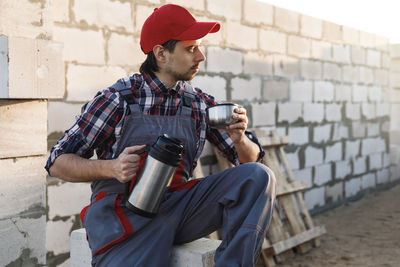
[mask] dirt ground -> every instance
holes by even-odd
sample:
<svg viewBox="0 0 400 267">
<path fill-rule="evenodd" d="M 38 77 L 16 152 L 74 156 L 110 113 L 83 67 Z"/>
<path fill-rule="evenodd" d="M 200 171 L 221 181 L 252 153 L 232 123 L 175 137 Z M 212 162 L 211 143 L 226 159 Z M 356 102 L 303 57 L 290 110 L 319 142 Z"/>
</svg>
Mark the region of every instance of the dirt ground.
<svg viewBox="0 0 400 267">
<path fill-rule="evenodd" d="M 298 254 L 282 264 L 277 265 L 277 267 L 284 267 L 288 266 L 305 267 L 333 266 L 337 267 L 352 266 L 400 266 L 400 184 L 390 189 L 368 194 L 361 199 L 317 215 L 312 218 L 316 225 L 325 225 L 327 232 L 321 239 L 321 244 L 319 248 L 314 248 L 309 252 L 302 255 Z"/>
</svg>

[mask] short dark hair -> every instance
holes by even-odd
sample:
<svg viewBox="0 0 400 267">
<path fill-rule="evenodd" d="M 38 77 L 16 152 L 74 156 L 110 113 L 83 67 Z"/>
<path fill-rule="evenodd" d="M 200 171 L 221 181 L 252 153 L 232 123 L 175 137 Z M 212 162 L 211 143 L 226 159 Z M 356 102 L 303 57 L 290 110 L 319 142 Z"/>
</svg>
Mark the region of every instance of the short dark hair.
<svg viewBox="0 0 400 267">
<path fill-rule="evenodd" d="M 149 73 L 154 75 L 154 71 L 155 72 L 159 71 L 159 67 L 157 64 L 156 58 L 155 57 L 153 51 L 152 51 L 148 53 L 147 56 L 146 60 L 142 63 L 139 70 L 142 75 L 145 71 L 145 73 Z M 177 43 L 180 42 L 177 40 L 170 40 L 166 42 L 161 45 L 170 52 L 173 52 Z"/>
</svg>

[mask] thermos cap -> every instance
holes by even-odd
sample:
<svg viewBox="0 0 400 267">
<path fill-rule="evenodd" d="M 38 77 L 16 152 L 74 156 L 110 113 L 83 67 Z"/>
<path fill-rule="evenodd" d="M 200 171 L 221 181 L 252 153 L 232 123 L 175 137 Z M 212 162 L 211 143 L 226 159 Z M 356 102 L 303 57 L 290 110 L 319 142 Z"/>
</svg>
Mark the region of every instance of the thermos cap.
<svg viewBox="0 0 400 267">
<path fill-rule="evenodd" d="M 157 141 L 153 144 L 149 151 L 149 155 L 158 160 L 166 164 L 174 166 L 178 166 L 182 160 L 183 143 L 179 139 L 171 137 L 165 134 L 158 137 Z"/>
</svg>

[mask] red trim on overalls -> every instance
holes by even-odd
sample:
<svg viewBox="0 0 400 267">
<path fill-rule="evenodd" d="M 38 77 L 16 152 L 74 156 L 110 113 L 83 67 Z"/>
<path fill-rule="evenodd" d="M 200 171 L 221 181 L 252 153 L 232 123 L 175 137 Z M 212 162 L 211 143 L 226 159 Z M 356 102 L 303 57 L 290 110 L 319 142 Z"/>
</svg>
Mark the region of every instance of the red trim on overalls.
<svg viewBox="0 0 400 267">
<path fill-rule="evenodd" d="M 198 180 L 194 180 L 184 183 L 182 183 L 183 179 L 184 167 L 184 153 L 182 153 L 182 160 L 180 164 L 177 169 L 170 186 L 169 189 L 169 191 L 179 191 L 192 188 L 196 183 L 197 185 Z"/>
<path fill-rule="evenodd" d="M 133 228 L 125 214 L 122 207 L 120 206 L 121 200 L 123 197 L 123 195 L 119 194 L 116 198 L 114 206 L 114 211 L 116 215 L 124 230 L 124 234 L 119 238 L 109 243 L 100 249 L 95 252 L 94 255 L 95 256 L 104 252 L 112 246 L 124 240 L 128 237 L 133 234 Z"/>
<path fill-rule="evenodd" d="M 98 193 L 94 202 L 92 203 L 91 203 L 82 209 L 80 213 L 80 218 L 82 223 L 84 222 L 84 218 L 87 210 L 89 207 L 98 201 L 106 196 L 106 192 L 102 191 Z"/>
</svg>

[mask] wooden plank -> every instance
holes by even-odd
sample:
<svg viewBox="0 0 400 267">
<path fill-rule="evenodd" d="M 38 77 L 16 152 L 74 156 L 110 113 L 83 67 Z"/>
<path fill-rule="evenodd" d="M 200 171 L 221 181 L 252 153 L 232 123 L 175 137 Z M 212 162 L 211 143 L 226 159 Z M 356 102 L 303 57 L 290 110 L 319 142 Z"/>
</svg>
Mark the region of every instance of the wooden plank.
<svg viewBox="0 0 400 267">
<path fill-rule="evenodd" d="M 213 232 L 207 236 L 207 238 L 215 240 L 219 240 L 221 239 L 218 233 L 218 231 L 215 231 Z"/>
<path fill-rule="evenodd" d="M 198 161 L 197 164 L 196 168 L 193 171 L 193 178 L 200 178 L 204 177 L 204 174 L 202 168 L 202 163 L 201 165 L 200 161 Z"/>
<path fill-rule="evenodd" d="M 278 226 L 280 233 L 274 233 L 274 235 L 269 234 L 270 239 L 272 243 L 287 239 L 292 235 L 296 233 L 301 231 L 301 229 L 297 229 L 297 224 L 293 223 L 300 218 L 295 217 L 298 216 L 297 212 L 294 208 L 294 205 L 288 205 L 293 201 L 290 195 L 278 196 L 277 199 L 272 219 Z M 283 175 L 278 159 L 276 158 L 275 149 L 273 146 L 265 150 L 266 154 L 265 159 L 266 165 L 274 172 L 277 184 L 286 184 L 286 179 Z M 276 257 L 277 262 L 282 262 L 289 258 L 293 257 L 293 252 L 288 250 L 285 254 L 277 256 Z M 284 226 L 280 217 L 280 210 L 282 210 L 285 216 L 288 220 L 290 224 L 287 229 L 286 224 Z"/>
<path fill-rule="evenodd" d="M 213 150 L 216 157 L 221 171 L 232 167 L 235 166 L 225 158 L 217 148 L 213 147 Z"/>
<path fill-rule="evenodd" d="M 292 193 L 297 192 L 304 190 L 308 188 L 307 182 L 305 181 L 295 181 L 290 183 L 284 184 L 278 184 L 276 187 L 276 196 L 279 196 Z"/>
<path fill-rule="evenodd" d="M 26 156 L 43 155 L 47 154 L 47 101 L 41 100 L 0 100 L 0 158 L 5 158 Z"/>
<path fill-rule="evenodd" d="M 264 248 L 267 248 L 271 246 L 270 241 L 269 243 L 268 239 L 264 238 L 262 246 L 262 249 L 260 255 L 264 263 L 264 266 L 267 267 L 271 267 L 276 266 L 275 262 L 272 256 L 269 257 L 266 253 L 265 254 Z"/>
<path fill-rule="evenodd" d="M 312 229 L 314 226 L 313 222 L 310 215 L 307 207 L 304 200 L 303 196 L 301 192 L 297 192 L 295 195 L 296 200 L 299 206 L 301 212 L 304 217 L 305 224 L 307 229 Z M 286 170 L 286 172 L 288 175 L 288 180 L 291 181 L 295 181 L 294 173 L 293 172 L 290 166 L 285 153 L 283 147 L 279 147 L 279 155 L 282 161 L 283 165 Z M 318 247 L 320 245 L 320 241 L 318 239 L 314 239 L 313 242 L 314 246 Z"/>
<path fill-rule="evenodd" d="M 272 243 L 276 243 L 285 240 L 290 237 L 290 235 L 286 228 L 283 224 L 279 215 L 279 211 L 276 204 L 274 207 L 274 211 L 273 211 L 270 225 L 267 232 L 267 236 L 270 242 Z M 275 257 L 275 258 L 278 263 L 283 262 L 288 259 L 292 258 L 294 255 L 293 251 L 287 251 Z"/>
<path fill-rule="evenodd" d="M 279 255 L 281 253 L 300 245 L 306 242 L 316 238 L 326 233 L 326 230 L 324 226 L 318 226 L 298 234 L 287 239 L 273 244 L 272 245 L 273 254 Z M 268 250 L 271 248 L 266 248 L 264 249 Z"/>
<path fill-rule="evenodd" d="M 279 201 L 281 207 L 285 215 L 288 220 L 289 230 L 292 236 L 300 233 L 305 231 L 306 227 L 292 198 L 291 195 L 284 195 L 276 197 Z M 267 160 L 269 162 L 268 166 L 270 166 L 272 170 L 275 174 L 277 180 L 277 184 L 287 184 L 286 178 L 283 174 L 279 161 L 274 148 L 269 148 L 266 150 L 268 155 Z M 301 244 L 298 249 L 301 253 L 305 253 L 311 249 L 311 244 Z"/>
</svg>

